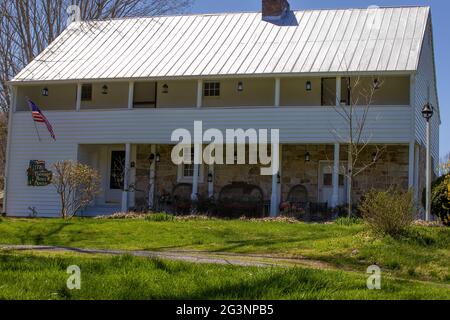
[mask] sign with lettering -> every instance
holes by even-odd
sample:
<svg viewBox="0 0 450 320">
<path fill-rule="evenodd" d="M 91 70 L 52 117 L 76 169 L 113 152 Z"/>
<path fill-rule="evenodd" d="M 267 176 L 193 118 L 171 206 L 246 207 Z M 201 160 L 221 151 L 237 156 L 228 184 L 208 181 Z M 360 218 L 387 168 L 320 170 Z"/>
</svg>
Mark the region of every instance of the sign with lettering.
<svg viewBox="0 0 450 320">
<path fill-rule="evenodd" d="M 45 165 L 45 161 L 37 160 L 31 160 L 29 166 L 27 170 L 28 184 L 28 186 L 45 186 L 49 185 L 52 181 L 52 172 L 46 169 Z"/>
</svg>

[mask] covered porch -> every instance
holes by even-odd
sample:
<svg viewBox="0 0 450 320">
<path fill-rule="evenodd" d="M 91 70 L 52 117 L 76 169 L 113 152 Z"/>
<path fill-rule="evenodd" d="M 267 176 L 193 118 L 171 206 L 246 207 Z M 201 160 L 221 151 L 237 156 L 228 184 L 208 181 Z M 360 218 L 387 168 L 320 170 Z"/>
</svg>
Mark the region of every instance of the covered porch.
<svg viewBox="0 0 450 320">
<path fill-rule="evenodd" d="M 133 211 L 144 212 L 150 210 L 181 214 L 201 213 L 225 217 L 249 216 L 254 217 L 285 215 L 301 216 L 303 214 L 336 214 L 335 208 L 346 204 L 348 184 L 347 173 L 347 146 L 336 144 L 280 144 L 279 152 L 280 172 L 276 175 L 263 177 L 260 173 L 261 164 L 228 164 L 202 165 L 186 164 L 177 165 L 172 162 L 171 153 L 174 145 L 164 144 L 107 144 L 103 145 L 79 145 L 79 161 L 97 169 L 101 176 L 102 191 L 92 204 L 80 214 L 84 216 L 106 215 L 121 212 Z M 385 189 L 394 184 L 407 190 L 409 182 L 409 157 L 408 145 L 388 145 L 373 165 L 353 180 L 353 197 L 357 200 L 370 189 Z M 364 154 L 365 160 L 370 161 L 376 146 L 370 146 Z"/>
</svg>

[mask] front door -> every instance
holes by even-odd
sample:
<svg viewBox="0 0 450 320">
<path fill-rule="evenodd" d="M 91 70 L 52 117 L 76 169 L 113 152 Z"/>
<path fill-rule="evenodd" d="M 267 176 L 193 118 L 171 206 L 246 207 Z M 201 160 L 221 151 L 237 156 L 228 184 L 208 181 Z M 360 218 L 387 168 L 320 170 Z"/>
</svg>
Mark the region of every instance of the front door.
<svg viewBox="0 0 450 320">
<path fill-rule="evenodd" d="M 106 195 L 106 202 L 113 204 L 121 204 L 122 192 L 124 188 L 124 180 L 125 158 L 125 151 L 121 150 L 111 150 L 109 153 L 109 162 L 108 160 L 109 168 L 109 174 L 108 189 Z"/>
<path fill-rule="evenodd" d="M 333 184 L 333 162 L 321 162 L 319 168 L 319 201 L 323 203 L 328 203 L 329 207 L 332 202 Z M 341 164 L 340 168 L 339 181 L 339 193 L 338 191 L 339 197 L 338 204 L 343 204 L 345 201 L 345 193 L 346 181 L 344 173 L 345 167 Z"/>
</svg>

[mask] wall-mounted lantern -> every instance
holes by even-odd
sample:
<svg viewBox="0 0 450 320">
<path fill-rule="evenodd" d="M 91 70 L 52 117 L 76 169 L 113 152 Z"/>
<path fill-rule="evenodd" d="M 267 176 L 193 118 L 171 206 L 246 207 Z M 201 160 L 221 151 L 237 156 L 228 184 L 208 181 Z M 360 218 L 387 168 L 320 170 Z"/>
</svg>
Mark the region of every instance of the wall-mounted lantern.
<svg viewBox="0 0 450 320">
<path fill-rule="evenodd" d="M 213 181 L 213 175 L 210 171 L 210 173 L 208 173 L 208 177 L 207 181 L 208 183 L 212 183 Z"/>
<path fill-rule="evenodd" d="M 49 94 L 49 90 L 46 86 L 45 88 L 43 88 L 41 92 L 43 94 L 41 95 L 47 97 Z"/>
<path fill-rule="evenodd" d="M 373 86 L 375 90 L 381 89 L 380 88 L 381 84 L 378 78 L 376 78 L 375 80 L 374 78 Z"/>
<path fill-rule="evenodd" d="M 161 160 L 160 154 L 158 152 L 155 157 L 156 162 L 159 163 Z"/>
<path fill-rule="evenodd" d="M 372 159 L 373 163 L 376 163 L 378 160 L 378 154 L 379 153 L 376 152 L 372 153 Z"/>
<path fill-rule="evenodd" d="M 150 154 L 150 155 L 148 159 L 150 163 L 154 163 L 153 162 L 155 159 L 155 154 L 154 153 Z"/>
<path fill-rule="evenodd" d="M 169 92 L 169 86 L 166 84 L 165 83 L 162 87 L 162 93 L 164 94 L 168 94 Z"/>
<path fill-rule="evenodd" d="M 102 93 L 103 95 L 107 95 L 109 91 L 109 89 L 107 85 L 103 85 L 102 88 Z"/>
<path fill-rule="evenodd" d="M 313 91 L 312 90 L 312 85 L 311 81 L 307 81 L 306 84 L 305 88 L 307 92 Z"/>
<path fill-rule="evenodd" d="M 281 184 L 281 177 L 279 173 L 277 175 L 277 184 Z"/>
<path fill-rule="evenodd" d="M 309 152 L 306 152 L 305 157 L 305 162 L 310 162 L 311 160 L 311 156 Z"/>
<path fill-rule="evenodd" d="M 239 92 L 243 92 L 244 88 L 244 85 L 242 81 L 239 81 L 237 87 L 237 91 Z"/>
</svg>

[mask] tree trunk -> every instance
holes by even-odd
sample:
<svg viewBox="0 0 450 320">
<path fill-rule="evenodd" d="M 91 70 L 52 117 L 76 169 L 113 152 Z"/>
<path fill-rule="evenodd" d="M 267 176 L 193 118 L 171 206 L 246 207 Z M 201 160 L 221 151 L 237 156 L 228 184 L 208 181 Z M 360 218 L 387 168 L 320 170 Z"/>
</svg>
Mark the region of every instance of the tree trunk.
<svg viewBox="0 0 450 320">
<path fill-rule="evenodd" d="M 348 183 L 347 190 L 348 210 L 348 218 L 352 217 L 353 205 L 352 193 L 353 177 L 353 149 L 351 143 L 348 148 Z"/>
</svg>

